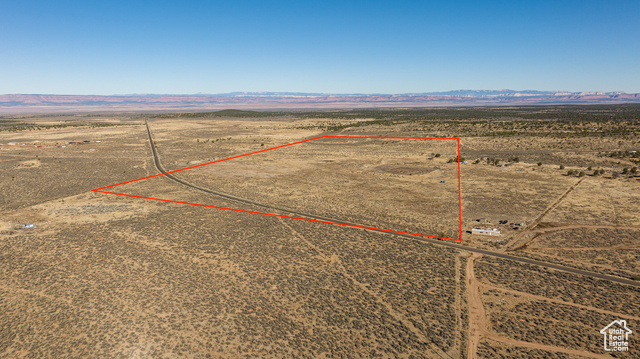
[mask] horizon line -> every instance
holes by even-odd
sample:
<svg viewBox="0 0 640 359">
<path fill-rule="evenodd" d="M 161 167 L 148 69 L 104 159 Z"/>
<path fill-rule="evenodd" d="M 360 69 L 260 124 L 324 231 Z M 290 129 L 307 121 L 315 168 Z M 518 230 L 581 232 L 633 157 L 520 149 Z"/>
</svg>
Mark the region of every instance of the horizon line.
<svg viewBox="0 0 640 359">
<path fill-rule="evenodd" d="M 474 92 L 480 94 L 490 94 L 492 93 L 540 95 L 573 94 L 603 94 L 607 95 L 618 94 L 638 94 L 639 92 L 613 91 L 590 90 L 584 91 L 554 90 L 543 90 L 527 89 L 523 90 L 503 89 L 454 89 L 456 90 L 436 91 L 410 92 L 372 92 L 368 93 L 358 92 L 349 93 L 343 92 L 323 92 L 301 91 L 234 91 L 214 93 L 205 93 L 201 92 L 191 93 L 151 93 L 105 94 L 53 93 L 6 93 L 0 94 L 0 96 L 20 95 L 27 96 L 100 96 L 104 97 L 161 96 L 200 96 L 205 97 L 209 96 L 258 95 L 277 95 L 320 96 L 392 96 L 397 95 L 408 96 L 431 95 L 454 95 L 455 93 Z"/>
</svg>

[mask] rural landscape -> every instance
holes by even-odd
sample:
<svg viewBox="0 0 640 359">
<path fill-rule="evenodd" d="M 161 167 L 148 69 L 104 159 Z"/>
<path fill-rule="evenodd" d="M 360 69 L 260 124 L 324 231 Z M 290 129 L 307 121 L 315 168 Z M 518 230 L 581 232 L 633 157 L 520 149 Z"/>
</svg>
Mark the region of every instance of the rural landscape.
<svg viewBox="0 0 640 359">
<path fill-rule="evenodd" d="M 0 357 L 228 358 L 243 357 L 330 358 L 356 357 L 449 358 L 633 358 L 640 349 L 640 164 L 640 104 L 575 104 L 445 107 L 327 108 L 118 111 L 44 111 L 7 113 L 0 116 L 0 312 Z M 632 330 L 627 352 L 604 351 L 602 329 L 620 319 Z"/>
<path fill-rule="evenodd" d="M 640 52 L 639 1 L 437 1 L 257 1 L 59 1 L 0 1 L 0 232 L 0 359 L 133 358 L 194 359 L 279 358 L 527 359 L 640 358 Z"/>
</svg>

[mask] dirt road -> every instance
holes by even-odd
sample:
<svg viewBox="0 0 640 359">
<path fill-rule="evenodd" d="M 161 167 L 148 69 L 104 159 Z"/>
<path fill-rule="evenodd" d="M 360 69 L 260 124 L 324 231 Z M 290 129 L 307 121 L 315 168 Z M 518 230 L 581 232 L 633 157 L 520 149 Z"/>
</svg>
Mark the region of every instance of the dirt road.
<svg viewBox="0 0 640 359">
<path fill-rule="evenodd" d="M 486 285 L 482 283 L 475 277 L 474 264 L 477 259 L 482 257 L 482 254 L 475 253 L 468 259 L 466 268 L 467 276 L 468 301 L 469 309 L 469 338 L 467 352 L 468 359 L 477 359 L 477 349 L 481 339 L 486 338 L 491 340 L 509 345 L 562 353 L 590 358 L 600 358 L 604 359 L 613 357 L 607 355 L 597 354 L 582 350 L 569 349 L 555 346 L 536 343 L 527 342 L 501 336 L 491 330 L 489 324 L 481 297 L 481 287 Z M 526 293 L 518 293 L 523 295 L 554 302 L 558 301 L 544 297 L 533 296 Z M 500 290 L 507 291 L 509 290 L 494 286 L 489 287 Z M 612 313 L 607 311 L 603 311 L 596 308 L 592 308 L 599 312 Z"/>
<path fill-rule="evenodd" d="M 540 266 L 576 274 L 632 286 L 636 287 L 640 287 L 640 282 L 633 280 L 569 267 L 553 263 L 545 262 L 494 251 L 486 250 L 467 246 L 448 240 L 441 240 L 400 233 L 392 233 L 384 230 L 368 229 L 370 230 L 410 239 L 416 241 L 468 251 L 474 253 L 497 257 L 523 263 Z M 209 194 L 242 203 L 256 206 L 294 215 L 316 221 L 335 223 L 350 226 L 358 226 L 367 227 L 361 225 L 289 210 L 260 203 L 218 191 L 198 186 L 190 183 L 165 170 L 160 161 L 154 140 L 148 122 L 145 121 L 146 126 L 154 162 L 157 169 L 160 173 L 168 173 L 164 175 L 178 183 Z M 537 219 L 538 221 L 542 218 L 558 204 L 579 184 L 585 179 L 583 178 L 577 182 L 541 214 Z M 93 190 L 97 192 L 110 193 L 105 191 Z"/>
<path fill-rule="evenodd" d="M 525 244 L 520 243 L 526 235 L 534 230 L 538 225 L 543 218 L 554 209 L 581 183 L 587 178 L 583 177 L 576 182 L 572 185 L 558 198 L 542 212 L 521 232 L 506 246 L 501 250 L 503 252 L 512 250 L 514 248 L 518 248 Z"/>
</svg>

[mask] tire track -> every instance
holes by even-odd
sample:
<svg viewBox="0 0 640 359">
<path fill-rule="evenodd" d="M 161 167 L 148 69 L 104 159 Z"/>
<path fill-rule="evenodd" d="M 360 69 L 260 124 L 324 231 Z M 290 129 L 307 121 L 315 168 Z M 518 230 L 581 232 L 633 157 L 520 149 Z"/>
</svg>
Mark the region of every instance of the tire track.
<svg viewBox="0 0 640 359">
<path fill-rule="evenodd" d="M 527 234 L 534 230 L 543 218 L 560 204 L 578 185 L 584 181 L 588 177 L 583 177 L 571 186 L 557 199 L 539 215 L 526 227 L 524 231 L 517 235 L 511 243 L 501 251 L 510 251 L 512 247 L 516 249 L 526 245 L 530 240 L 526 241 L 521 245 L 516 246 L 521 239 Z"/>
<path fill-rule="evenodd" d="M 366 293 L 376 301 L 380 305 L 386 309 L 390 316 L 407 328 L 423 342 L 428 344 L 433 352 L 441 358 L 450 358 L 452 357 L 439 348 L 427 338 L 423 332 L 419 329 L 407 318 L 402 314 L 393 308 L 392 304 L 383 299 L 380 295 L 372 290 L 349 273 L 339 256 L 327 254 L 304 236 L 298 232 L 282 218 L 277 218 L 281 223 L 291 231 L 293 235 L 301 240 L 319 254 L 324 261 L 335 264 L 338 268 L 339 272 L 341 273 L 361 290 Z"/>
<path fill-rule="evenodd" d="M 640 288 L 640 282 L 633 280 L 574 268 L 554 263 L 541 261 L 504 253 L 472 247 L 446 240 L 441 240 L 400 233 L 394 233 L 382 230 L 372 229 L 364 229 L 366 230 L 404 238 L 424 243 L 491 256 L 514 261 L 553 269 L 585 276 Z M 362 226 L 361 225 L 310 214 L 290 210 L 264 204 L 210 189 L 201 187 L 190 183 L 166 171 L 160 162 L 158 153 L 153 140 L 151 131 L 147 121 L 145 120 L 146 125 L 155 165 L 158 170 L 170 179 L 178 183 L 205 193 L 238 202 L 291 214 L 297 216 L 321 221 L 325 221 L 348 225 Z M 576 186 L 584 180 L 584 177 L 554 203 L 557 204 Z M 549 208 L 538 218 L 541 218 L 553 208 Z"/>
</svg>

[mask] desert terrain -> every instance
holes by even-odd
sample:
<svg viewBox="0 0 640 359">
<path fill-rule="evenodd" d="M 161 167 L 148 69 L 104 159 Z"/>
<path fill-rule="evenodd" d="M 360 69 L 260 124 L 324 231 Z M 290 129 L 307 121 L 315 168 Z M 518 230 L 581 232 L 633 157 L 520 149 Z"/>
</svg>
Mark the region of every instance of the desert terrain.
<svg viewBox="0 0 640 359">
<path fill-rule="evenodd" d="M 266 111 L 235 111 L 160 113 L 25 114 L 0 116 L 0 321 L 0 357 L 144 357 L 233 358 L 237 357 L 570 358 L 630 358 L 638 356 L 640 277 L 640 105 L 593 105 L 589 106 L 552 106 Z M 629 337 L 630 352 L 613 353 L 603 350 L 601 328 L 622 318 L 634 332 Z M 477 235 L 473 229 L 500 231 L 498 236 Z"/>
</svg>

